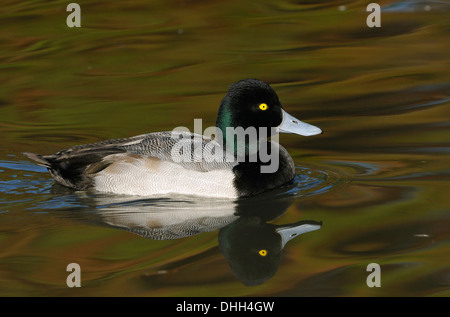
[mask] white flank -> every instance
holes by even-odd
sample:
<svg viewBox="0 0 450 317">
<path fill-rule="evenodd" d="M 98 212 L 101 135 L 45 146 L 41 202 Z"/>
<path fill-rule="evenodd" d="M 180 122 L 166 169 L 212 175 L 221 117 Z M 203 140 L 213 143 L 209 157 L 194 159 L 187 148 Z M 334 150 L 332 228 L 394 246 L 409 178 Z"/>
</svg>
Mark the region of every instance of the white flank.
<svg viewBox="0 0 450 317">
<path fill-rule="evenodd" d="M 149 158 L 141 156 L 126 156 L 116 155 L 113 163 L 103 170 L 99 172 L 94 176 L 95 184 L 95 189 L 99 191 L 119 194 L 145 196 L 157 196 L 175 194 L 222 198 L 238 198 L 237 193 L 233 185 L 234 173 L 230 170 L 226 169 L 203 172 L 187 169 L 178 164 L 153 158 Z"/>
</svg>

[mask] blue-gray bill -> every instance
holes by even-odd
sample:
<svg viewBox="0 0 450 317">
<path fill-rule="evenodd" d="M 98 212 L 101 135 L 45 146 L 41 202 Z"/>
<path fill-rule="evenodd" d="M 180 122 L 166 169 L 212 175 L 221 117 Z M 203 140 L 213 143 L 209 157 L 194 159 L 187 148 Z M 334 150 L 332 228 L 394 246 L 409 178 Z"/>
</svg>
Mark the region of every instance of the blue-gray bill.
<svg viewBox="0 0 450 317">
<path fill-rule="evenodd" d="M 282 110 L 283 118 L 282 123 L 278 127 L 278 131 L 282 133 L 288 133 L 297 134 L 305 136 L 310 136 L 319 134 L 323 133 L 321 129 L 315 126 L 301 121 L 290 115 L 286 111 Z"/>
</svg>

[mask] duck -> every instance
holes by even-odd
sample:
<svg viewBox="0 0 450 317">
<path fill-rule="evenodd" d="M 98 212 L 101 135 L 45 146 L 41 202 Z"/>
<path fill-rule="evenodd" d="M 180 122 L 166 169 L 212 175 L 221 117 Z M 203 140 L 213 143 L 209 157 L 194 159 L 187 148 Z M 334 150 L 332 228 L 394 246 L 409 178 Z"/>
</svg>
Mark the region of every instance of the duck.
<svg viewBox="0 0 450 317">
<path fill-rule="evenodd" d="M 220 103 L 214 132 L 209 135 L 194 133 L 184 130 L 153 132 L 131 137 L 107 140 L 69 147 L 54 154 L 44 155 L 27 152 L 23 153 L 26 157 L 47 169 L 56 183 L 77 191 L 92 191 L 113 194 L 151 197 L 184 196 L 197 196 L 217 198 L 236 199 L 255 196 L 291 184 L 295 177 L 295 165 L 287 150 L 274 140 L 280 133 L 288 133 L 306 136 L 321 134 L 322 130 L 315 126 L 299 120 L 284 110 L 277 94 L 269 84 L 258 79 L 250 79 L 238 80 L 231 85 Z"/>
</svg>

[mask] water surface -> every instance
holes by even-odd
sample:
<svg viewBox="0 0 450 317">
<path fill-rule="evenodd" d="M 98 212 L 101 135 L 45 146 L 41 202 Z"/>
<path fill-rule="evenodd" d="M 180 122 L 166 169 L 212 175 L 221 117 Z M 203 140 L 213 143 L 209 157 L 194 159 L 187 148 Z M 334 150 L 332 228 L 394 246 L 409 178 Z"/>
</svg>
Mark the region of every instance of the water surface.
<svg viewBox="0 0 450 317">
<path fill-rule="evenodd" d="M 0 238 L 0 296 L 448 296 L 450 283 L 449 254 L 449 107 L 450 103 L 449 50 L 449 5 L 447 1 L 382 1 L 382 28 L 367 28 L 366 3 L 359 1 L 207 1 L 134 1 L 122 2 L 78 1 L 82 9 L 82 28 L 67 28 L 66 1 L 8 1 L 1 6 L 0 61 Z M 277 92 L 287 112 L 323 129 L 323 135 L 311 137 L 281 135 L 280 140 L 294 158 L 298 175 L 293 185 L 265 196 L 238 202 L 201 200 L 187 197 L 151 199 L 71 191 L 54 184 L 46 170 L 25 159 L 21 152 L 53 153 L 69 146 L 185 126 L 193 130 L 194 117 L 203 119 L 204 128 L 214 125 L 217 108 L 230 83 L 249 76 L 269 82 Z M 320 229 L 299 235 L 285 245 L 267 265 L 247 256 L 232 241 L 277 242 L 273 232 L 280 225 L 296 225 L 306 223 L 323 222 Z M 67 264 L 79 263 L 83 275 L 80 289 L 66 287 Z M 381 288 L 369 288 L 366 283 L 368 263 L 378 263 L 381 268 Z M 232 262 L 237 258 L 249 264 L 240 269 Z"/>
</svg>

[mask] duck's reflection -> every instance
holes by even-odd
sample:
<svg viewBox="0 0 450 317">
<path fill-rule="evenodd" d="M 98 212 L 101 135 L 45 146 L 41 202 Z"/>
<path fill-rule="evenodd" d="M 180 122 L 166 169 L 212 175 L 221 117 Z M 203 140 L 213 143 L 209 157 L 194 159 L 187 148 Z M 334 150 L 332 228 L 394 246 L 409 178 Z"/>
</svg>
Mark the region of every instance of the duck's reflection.
<svg viewBox="0 0 450 317">
<path fill-rule="evenodd" d="M 98 208 L 102 221 L 108 225 L 132 232 L 146 238 L 156 240 L 166 240 L 183 238 L 203 233 L 217 230 L 231 223 L 239 218 L 235 213 L 235 203 L 224 201 L 214 201 L 216 202 L 186 200 L 182 199 L 177 200 L 171 199 L 137 200 L 131 201 L 124 197 L 123 200 L 117 199 L 112 205 L 110 202 Z M 95 201 L 99 202 L 98 197 Z"/>
<path fill-rule="evenodd" d="M 227 260 L 231 269 L 237 278 L 245 284 L 249 286 L 258 285 L 263 283 L 274 275 L 278 270 L 281 257 L 282 251 L 288 241 L 304 233 L 311 231 L 320 229 L 321 223 L 313 221 L 300 221 L 292 224 L 282 225 L 275 225 L 266 223 L 256 216 L 251 217 L 242 217 L 231 224 L 221 229 L 219 233 L 219 245 L 220 249 Z"/>
<path fill-rule="evenodd" d="M 274 225 L 267 222 L 281 216 L 288 208 L 293 201 L 289 199 L 280 199 L 276 197 L 268 197 L 264 199 L 253 199 L 244 201 L 236 207 L 236 215 L 240 215 L 238 219 L 219 230 L 219 247 L 236 277 L 246 285 L 250 286 L 262 284 L 273 276 L 278 270 L 283 248 L 286 246 L 286 243 L 304 233 L 320 229 L 322 224 L 321 222 L 305 220 L 283 225 Z"/>
<path fill-rule="evenodd" d="M 299 221 L 294 223 L 282 225 L 275 225 L 268 222 L 281 216 L 291 204 L 294 198 L 290 196 L 274 195 L 236 201 L 224 200 L 208 200 L 187 198 L 172 199 L 152 199 L 138 200 L 128 197 L 114 197 L 106 196 L 95 196 L 91 202 L 95 204 L 96 210 L 103 224 L 129 231 L 149 239 L 162 240 L 183 238 L 206 232 L 219 230 L 218 240 L 219 248 L 228 262 L 231 269 L 235 276 L 246 285 L 257 285 L 263 283 L 274 275 L 278 269 L 283 249 L 288 241 L 297 237 L 304 233 L 320 229 L 322 222 L 312 221 Z"/>
</svg>

